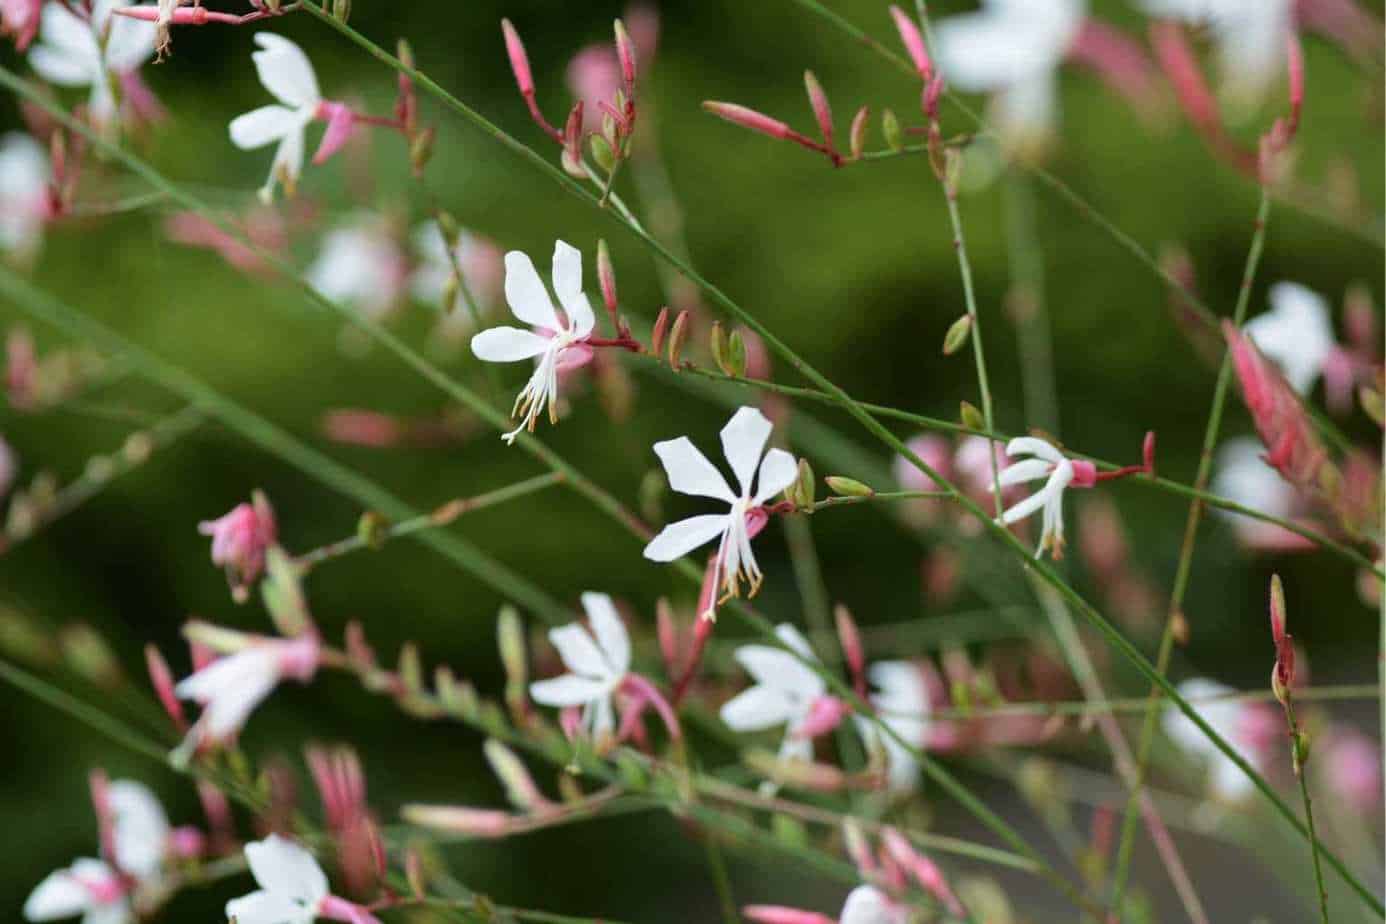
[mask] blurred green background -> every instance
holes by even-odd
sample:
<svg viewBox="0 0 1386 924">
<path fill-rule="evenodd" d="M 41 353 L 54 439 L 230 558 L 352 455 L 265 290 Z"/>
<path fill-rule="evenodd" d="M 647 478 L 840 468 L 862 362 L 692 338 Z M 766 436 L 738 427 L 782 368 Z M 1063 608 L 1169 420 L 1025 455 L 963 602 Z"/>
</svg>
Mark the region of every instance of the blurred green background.
<svg viewBox="0 0 1386 924">
<path fill-rule="evenodd" d="M 949 418 L 977 392 L 969 356 L 941 357 L 942 334 L 964 307 L 943 201 L 924 159 L 910 156 L 835 171 L 816 156 L 713 120 L 697 106 L 705 98 L 738 101 L 810 129 L 799 72 L 812 67 L 835 103 L 841 134 L 855 106 L 891 107 L 916 124 L 917 89 L 894 69 L 790 1 L 746 3 L 663 4 L 657 59 L 642 84 L 697 267 L 853 396 Z M 423 508 L 537 474 L 536 463 L 484 430 L 461 445 L 385 452 L 332 445 L 318 435 L 327 409 L 357 406 L 410 417 L 443 413 L 442 395 L 380 349 L 343 351 L 340 321 L 309 307 L 292 287 L 242 276 L 213 255 L 168 242 L 159 207 L 53 228 L 33 275 L 35 282 Z M 0 606 L 48 630 L 84 622 L 109 639 L 129 677 L 114 693 L 55 670 L 59 685 L 118 706 L 144 690 L 141 646 L 153 640 L 185 671 L 177 629 L 190 614 L 258 632 L 269 628 L 258 601 L 237 608 L 194 527 L 263 488 L 276 506 L 283 543 L 298 552 L 351 533 L 361 510 L 233 434 L 211 425 L 176 444 L 0 559 Z M 1167 292 L 1147 270 L 1047 189 L 1034 188 L 1065 443 L 1106 458 L 1135 461 L 1143 432 L 1157 430 L 1162 473 L 1191 481 L 1214 378 L 1170 319 Z M 410 179 L 401 142 L 383 134 L 371 142 L 368 185 L 351 176 L 350 157 L 307 170 L 300 193 L 319 207 L 321 224 L 292 243 L 303 266 L 334 219 L 360 207 L 422 220 L 436 204 L 503 247 L 530 252 L 544 275 L 556 236 L 583 250 L 590 283 L 597 237 L 610 240 L 624 310 L 648 323 L 664 299 L 651 258 L 633 238 L 424 97 L 421 117 L 438 125 L 437 151 L 421 184 Z M 1178 243 L 1193 257 L 1198 289 L 1217 313 L 1230 314 L 1251 231 L 1257 190 L 1213 158 L 1183 123 L 1152 130 L 1088 73 L 1063 75 L 1062 138 L 1048 165 L 1117 225 L 1151 249 Z M 1175 668 L 1259 690 L 1273 655 L 1264 627 L 1264 586 L 1272 569 L 1286 576 L 1294 633 L 1306 646 L 1316 683 L 1374 679 L 1377 619 L 1357 598 L 1354 569 L 1325 554 L 1251 558 L 1217 519 L 1204 527 L 1186 608 L 1193 633 Z M 505 902 L 640 921 L 706 921 L 718 913 L 698 844 L 656 813 L 450 851 L 461 879 Z M 507 15 L 525 36 L 545 113 L 559 121 L 569 102 L 562 69 L 584 44 L 606 41 L 620 3 L 356 3 L 351 24 L 385 46 L 406 35 L 423 70 L 519 138 L 555 156 L 528 118 L 510 77 L 497 24 Z M 4 692 L 1 811 L 10 844 L 0 906 L 15 909 L 44 873 L 96 849 L 85 776 L 93 765 L 151 782 L 178 823 L 200 820 L 194 796 L 181 779 L 10 689 Z M 284 752 L 297 764 L 303 742 L 349 740 L 361 748 L 375 803 L 387 820 L 401 802 L 428 799 L 501 804 L 470 731 L 401 720 L 392 705 L 327 675 L 309 688 L 287 687 L 253 717 L 243 743 L 253 755 Z M 490 692 L 501 682 L 493 635 L 500 596 L 424 547 L 405 541 L 319 569 L 308 582 L 315 615 L 331 639 L 358 618 L 382 655 L 408 638 Z M 250 65 L 253 29 L 180 29 L 171 60 L 144 73 L 173 116 L 136 143 L 161 170 L 230 208 L 250 205 L 270 154 L 237 151 L 225 137 L 228 119 L 267 101 Z M 625 598 L 649 628 L 658 596 L 691 597 L 670 570 L 643 562 L 637 542 L 561 488 L 466 517 L 454 529 L 566 602 L 593 588 Z M 631 372 L 638 394 L 630 420 L 613 425 L 590 392 L 575 397 L 572 415 L 538 435 L 619 497 L 636 504 L 655 440 L 686 434 L 711 453 L 727 410 L 658 375 Z M 1315 187 L 1352 170 L 1379 236 L 1382 195 L 1381 76 L 1318 37 L 1307 38 L 1308 100 L 1295 175 Z M 812 519 L 828 590 L 866 625 L 936 616 L 921 594 L 919 541 L 877 511 L 847 509 Z M 1283 204 L 1275 208 L 1251 307 L 1261 311 L 1271 281 L 1298 280 L 1339 303 L 1348 283 L 1364 281 L 1381 304 L 1382 247 Z M 970 191 L 961 201 L 1002 429 L 1026 428 L 1014 326 L 1009 323 L 1004 181 Z M 1180 838 L 1215 921 L 1298 920 L 1306 863 L 1287 843 L 1286 870 L 1193 834 Z M 69 482 L 93 454 L 115 450 L 131 427 L 70 408 L 26 415 L 5 408 L 0 429 L 22 459 L 22 481 L 45 469 Z M 394 76 L 306 15 L 270 24 L 308 50 L 327 97 L 359 96 L 371 112 L 389 111 Z M 1126 516 L 1135 562 L 1160 589 L 1169 587 L 1186 510 L 1181 499 L 1119 484 L 1108 492 Z M 737 899 L 837 909 L 843 889 L 754 851 L 731 851 Z M 773 619 L 803 622 L 780 529 L 757 543 L 768 582 L 758 603 Z M 795 445 L 821 472 L 876 477 L 890 459 L 847 417 L 805 407 L 875 468 L 844 472 L 813 440 Z M 120 381 L 84 399 L 157 413 L 175 410 L 178 400 L 140 382 Z M 241 880 L 178 898 L 165 920 L 216 920 L 223 900 L 246 890 Z M 1031 880 L 1002 878 L 1030 920 L 1067 919 L 1063 904 Z M 991 776 L 966 777 L 1028 835 L 1045 837 L 1032 813 Z M 895 47 L 884 3 L 834 0 L 831 7 Z M 1157 862 L 1142 848 L 1137 873 L 1170 920 L 1178 915 Z M 929 815 L 944 833 L 982 837 L 953 806 L 925 791 Z M 389 322 L 408 341 L 425 344 L 432 310 L 416 303 Z M 1028 599 L 1016 567 L 996 566 L 993 591 L 1016 602 Z M 475 360 L 461 353 L 439 359 L 449 373 L 483 385 Z M 1124 3 L 1096 9 L 1139 35 L 1140 21 Z M 1250 421 L 1234 398 L 1224 432 L 1250 432 Z M 1138 696 L 1144 687 L 1114 664 L 1112 688 Z M 1365 442 L 1375 433 L 1358 413 L 1343 426 Z M 50 329 L 30 323 L 43 350 L 65 342 Z M 965 589 L 947 611 L 975 610 L 982 600 Z M 1072 759 L 1105 769 L 1102 755 L 1071 747 Z M 1373 708 L 1340 713 L 1374 730 Z M 507 393 L 520 386 L 520 368 L 502 370 Z M 682 516 L 694 506 L 675 499 L 664 514 Z M 970 6 L 939 0 L 935 17 Z M 15 307 L 0 304 L 5 325 L 21 320 Z M 617 187 L 640 207 L 628 176 Z"/>
</svg>

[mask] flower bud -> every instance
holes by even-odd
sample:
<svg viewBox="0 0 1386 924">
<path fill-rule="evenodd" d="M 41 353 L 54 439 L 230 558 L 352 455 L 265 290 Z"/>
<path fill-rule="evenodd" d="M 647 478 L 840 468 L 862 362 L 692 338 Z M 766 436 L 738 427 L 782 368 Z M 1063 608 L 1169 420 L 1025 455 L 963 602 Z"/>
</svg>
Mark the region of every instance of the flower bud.
<svg viewBox="0 0 1386 924">
<path fill-rule="evenodd" d="M 963 314 L 951 324 L 946 334 L 943 344 L 943 355 L 948 356 L 953 355 L 967 343 L 972 326 L 972 318 L 970 314 Z"/>
<path fill-rule="evenodd" d="M 864 105 L 858 109 L 852 121 L 849 133 L 849 148 L 852 159 L 858 159 L 863 155 L 869 125 L 870 107 Z"/>
<path fill-rule="evenodd" d="M 798 475 L 786 493 L 796 509 L 807 511 L 812 510 L 816 499 L 816 480 L 814 471 L 808 461 L 801 457 L 798 461 Z"/>
<path fill-rule="evenodd" d="M 664 342 L 670 319 L 670 309 L 666 306 L 660 309 L 652 329 L 650 352 L 658 357 L 663 351 Z"/>
<path fill-rule="evenodd" d="M 829 101 L 819 82 L 812 71 L 807 70 L 803 73 L 807 94 L 824 142 L 831 150 L 834 146 L 833 137 L 833 121 Z"/>
<path fill-rule="evenodd" d="M 834 610 L 834 618 L 838 637 L 846 663 L 850 671 L 859 694 L 865 694 L 865 653 L 859 629 L 846 605 L 838 604 Z"/>
<path fill-rule="evenodd" d="M 676 675 L 679 657 L 678 630 L 672 606 L 666 597 L 660 597 L 656 603 L 656 634 L 661 656 L 667 675 L 672 678 Z"/>
<path fill-rule="evenodd" d="M 903 147 L 902 130 L 898 118 L 892 109 L 887 108 L 882 113 L 882 131 L 887 147 L 893 151 L 900 151 Z"/>
<path fill-rule="evenodd" d="M 301 585 L 301 569 L 279 545 L 273 545 L 266 552 L 266 576 L 261 585 L 262 599 L 279 633 L 287 638 L 297 636 L 311 630 L 313 624 Z"/>
<path fill-rule="evenodd" d="M 615 43 L 622 76 L 622 82 L 627 93 L 633 95 L 636 73 L 636 66 L 637 56 L 635 47 L 624 25 L 620 19 L 616 19 L 614 25 Z"/>
<path fill-rule="evenodd" d="M 609 173 L 614 169 L 617 159 L 617 154 L 607 137 L 601 134 L 592 134 L 589 139 L 588 147 L 595 163 L 605 171 Z"/>
<path fill-rule="evenodd" d="M 889 10 L 902 42 L 908 53 L 916 71 L 927 82 L 932 75 L 932 63 L 929 57 L 924 40 L 915 21 L 898 6 L 892 5 Z"/>
<path fill-rule="evenodd" d="M 747 350 L 745 340 L 741 331 L 737 329 L 731 332 L 727 340 L 726 358 L 728 367 L 725 371 L 731 376 L 740 378 L 745 376 L 747 367 Z"/>
<path fill-rule="evenodd" d="M 507 797 L 516 808 L 528 813 L 541 812 L 551 809 L 553 805 L 539 790 L 523 761 L 510 749 L 497 739 L 491 738 L 484 743 L 483 752 L 489 764 L 506 791 Z"/>
<path fill-rule="evenodd" d="M 413 642 L 405 642 L 401 647 L 396 671 L 401 685 L 408 693 L 417 694 L 424 691 L 423 671 L 420 653 L 417 645 Z"/>
<path fill-rule="evenodd" d="M 1386 400 L 1381 392 L 1370 386 L 1362 386 L 1358 392 L 1359 403 L 1368 417 L 1380 427 L 1386 426 Z"/>
<path fill-rule="evenodd" d="M 690 313 L 686 309 L 679 312 L 673 323 L 669 336 L 667 359 L 671 368 L 678 372 L 682 365 L 682 351 L 689 332 L 690 320 Z"/>
<path fill-rule="evenodd" d="M 720 321 L 714 321 L 709 336 L 709 346 L 715 363 L 724 374 L 730 374 L 727 368 L 726 355 L 726 339 L 724 329 Z"/>
<path fill-rule="evenodd" d="M 960 404 L 960 420 L 963 426 L 974 431 L 985 431 L 986 425 L 984 416 L 974 405 L 963 400 Z"/>
<path fill-rule="evenodd" d="M 417 177 L 422 175 L 433 154 L 436 137 L 436 127 L 430 126 L 415 134 L 410 143 L 409 155 L 412 173 Z"/>
<path fill-rule="evenodd" d="M 506 675 L 505 698 L 513 713 L 524 714 L 528 677 L 524 630 L 518 611 L 512 606 L 506 605 L 501 608 L 497 620 L 497 635 L 501 661 Z"/>
<path fill-rule="evenodd" d="M 513 819 L 511 815 L 504 811 L 457 806 L 406 804 L 400 810 L 402 819 L 407 823 L 424 827 L 458 833 L 476 837 L 494 838 L 503 836 L 508 833 Z M 411 888 L 415 887 L 411 877 Z"/>
<path fill-rule="evenodd" d="M 874 490 L 860 481 L 848 477 L 835 475 L 825 477 L 825 482 L 832 491 L 839 496 L 868 497 L 875 494 Z"/>
<path fill-rule="evenodd" d="M 598 279 L 603 300 L 612 323 L 619 333 L 620 327 L 617 320 L 618 300 L 614 271 L 608 247 L 604 239 L 598 241 L 597 262 Z"/>
<path fill-rule="evenodd" d="M 77 623 L 64 627 L 59 634 L 59 644 L 68 667 L 97 687 L 108 688 L 118 685 L 123 679 L 119 660 L 101 635 L 86 623 Z"/>
<path fill-rule="evenodd" d="M 741 105 L 716 101 L 705 101 L 702 105 L 704 110 L 722 119 L 774 138 L 786 139 L 792 132 L 786 123 Z"/>
<path fill-rule="evenodd" d="M 345 24 L 349 21 L 351 10 L 351 0 L 333 0 L 332 7 L 332 15 L 338 21 Z"/>
<path fill-rule="evenodd" d="M 518 88 L 522 95 L 529 96 L 533 95 L 535 91 L 532 74 L 524 46 L 516 30 L 508 19 L 502 19 L 502 28 L 508 57 Z"/>
<path fill-rule="evenodd" d="M 396 57 L 405 68 L 412 70 L 416 68 L 416 61 L 410 43 L 404 38 L 397 39 L 396 53 Z"/>
<path fill-rule="evenodd" d="M 389 538 L 390 528 L 390 521 L 383 515 L 375 511 L 366 511 L 358 520 L 356 535 L 367 547 L 373 550 L 379 550 Z"/>
<path fill-rule="evenodd" d="M 187 724 L 183 707 L 174 690 L 175 681 L 171 670 L 156 646 L 151 643 L 146 645 L 145 650 L 146 665 L 154 691 L 162 707 L 180 733 L 186 731 Z"/>
<path fill-rule="evenodd" d="M 744 755 L 745 763 L 755 772 L 778 784 L 792 788 L 826 792 L 839 791 L 846 787 L 847 776 L 841 769 L 827 764 L 804 760 L 782 759 L 769 751 L 754 749 Z"/>
</svg>

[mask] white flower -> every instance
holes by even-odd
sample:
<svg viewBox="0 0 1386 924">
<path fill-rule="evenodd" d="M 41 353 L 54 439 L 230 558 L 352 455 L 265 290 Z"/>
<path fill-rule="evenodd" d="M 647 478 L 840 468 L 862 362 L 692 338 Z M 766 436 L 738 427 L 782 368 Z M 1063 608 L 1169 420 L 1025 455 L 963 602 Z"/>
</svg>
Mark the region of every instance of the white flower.
<svg viewBox="0 0 1386 924">
<path fill-rule="evenodd" d="M 1003 524 L 1010 525 L 1043 508 L 1043 519 L 1041 536 L 1036 552 L 1037 558 L 1048 548 L 1054 557 L 1061 557 L 1064 540 L 1062 504 L 1063 493 L 1070 485 L 1091 486 L 1095 479 L 1095 468 L 1091 462 L 1068 459 L 1046 441 L 1032 437 L 1017 437 L 1006 445 L 1007 457 L 1014 458 L 1021 454 L 1033 457 L 1014 462 L 999 473 L 999 483 L 1002 488 L 1043 478 L 1048 480 L 1040 490 L 1005 510 L 1000 519 Z"/>
<path fill-rule="evenodd" d="M 177 684 L 174 691 L 181 698 L 194 700 L 203 707 L 203 713 L 180 749 L 193 747 L 203 742 L 223 742 L 238 732 L 254 709 L 286 678 L 309 679 L 316 670 L 320 647 L 317 639 L 311 635 L 291 639 L 267 639 L 259 640 L 238 651 L 219 658 Z"/>
<path fill-rule="evenodd" d="M 239 924 L 308 924 L 316 918 L 321 907 L 330 894 L 326 875 L 314 857 L 299 844 L 272 833 L 264 840 L 246 844 L 244 851 L 247 862 L 260 890 L 227 902 L 225 914 Z"/>
<path fill-rule="evenodd" d="M 1297 493 L 1294 487 L 1264 460 L 1264 448 L 1259 440 L 1251 437 L 1238 437 L 1227 441 L 1219 450 L 1211 488 L 1213 493 L 1246 507 L 1282 518 L 1290 518 L 1295 512 Z M 1256 548 L 1281 548 L 1303 542 L 1302 538 L 1277 525 L 1239 515 L 1230 511 L 1218 510 L 1219 515 L 1226 517 L 1243 541 Z"/>
<path fill-rule="evenodd" d="M 1336 345 L 1328 303 L 1324 298 L 1306 287 L 1295 283 L 1279 282 L 1270 287 L 1269 294 L 1271 309 L 1246 323 L 1244 329 L 1264 355 L 1277 364 L 1292 387 L 1301 394 L 1308 392 L 1322 373 Z"/>
<path fill-rule="evenodd" d="M 330 300 L 352 304 L 372 319 L 383 318 L 397 302 L 403 285 L 404 257 L 394 239 L 375 217 L 359 214 L 326 235 L 318 256 L 305 274 L 313 288 Z"/>
<path fill-rule="evenodd" d="M 928 729 L 931 706 L 923 673 L 918 665 L 905 661 L 882 661 L 869 666 L 868 675 L 871 684 L 879 690 L 870 697 L 880 721 L 914 747 L 921 747 Z M 917 786 L 919 769 L 915 755 L 893 736 L 885 733 L 869 718 L 859 715 L 855 721 L 864 739 L 883 748 L 887 758 L 889 785 L 896 790 L 909 790 Z"/>
<path fill-rule="evenodd" d="M 735 658 L 757 683 L 725 703 L 720 710 L 721 720 L 734 730 L 741 732 L 759 731 L 784 724 L 786 733 L 779 751 L 780 759 L 812 760 L 812 740 L 795 732 L 809 717 L 814 704 L 827 691 L 824 679 L 801 659 L 781 648 L 757 644 L 750 644 L 737 648 Z M 804 658 L 817 663 L 808 642 L 796 627 L 781 623 L 774 630 L 781 641 Z"/>
<path fill-rule="evenodd" d="M 125 924 L 132 919 L 125 888 L 115 870 L 102 860 L 83 858 L 77 860 L 68 868 L 50 873 L 30 894 L 23 908 L 24 919 L 33 922 L 51 921 L 82 915 L 83 924 Z"/>
<path fill-rule="evenodd" d="M 142 783 L 128 780 L 115 780 L 106 789 L 113 833 L 113 851 L 119 868 L 142 882 L 156 880 L 161 872 L 169 841 L 170 826 L 163 808 L 154 793 Z"/>
<path fill-rule="evenodd" d="M 910 920 L 908 907 L 892 900 L 875 886 L 863 885 L 854 889 L 849 893 L 839 917 L 839 924 L 906 924 Z"/>
<path fill-rule="evenodd" d="M 557 677 L 532 683 L 530 689 L 532 698 L 541 704 L 560 708 L 582 706 L 582 725 L 592 740 L 600 740 L 610 735 L 615 727 L 612 697 L 621 685 L 630 667 L 631 649 L 627 631 L 609 595 L 589 592 L 581 595 L 582 604 L 590 622 L 591 630 L 576 622 L 550 630 L 549 637 L 569 672 Z"/>
<path fill-rule="evenodd" d="M 757 593 L 763 576 L 751 550 L 747 516 L 790 485 L 797 476 L 797 462 L 790 453 L 773 448 L 761 458 L 773 426 L 756 408 L 741 407 L 720 432 L 724 455 L 738 482 L 740 495 L 734 494 L 725 479 L 687 437 L 656 443 L 653 447 L 667 473 L 670 489 L 687 495 L 709 497 L 730 504 L 729 513 L 694 516 L 666 526 L 645 548 L 644 557 L 659 562 L 670 562 L 717 538 L 720 542 L 714 566 L 721 578 L 714 576 L 713 586 L 721 585 L 725 597 L 738 596 L 741 579 L 750 582 L 750 595 Z M 752 494 L 752 478 L 759 462 L 756 492 Z"/>
<path fill-rule="evenodd" d="M 1151 16 L 1172 18 L 1209 27 L 1218 45 L 1222 68 L 1224 93 L 1236 102 L 1249 103 L 1261 97 L 1280 71 L 1286 52 L 1286 40 L 1292 27 L 1292 0 L 1139 0 L 1140 6 Z"/>
<path fill-rule="evenodd" d="M 982 11 L 948 18 L 935 27 L 936 49 L 943 75 L 958 88 L 972 92 L 994 92 L 995 118 L 1003 135 L 1023 143 L 1049 134 L 1054 118 L 1057 93 L 1055 72 L 1081 27 L 1086 10 L 1086 0 L 985 0 Z"/>
<path fill-rule="evenodd" d="M 502 437 L 510 444 L 523 429 L 533 430 L 537 419 L 547 405 L 551 423 L 557 423 L 558 374 L 561 369 L 580 364 L 591 357 L 590 348 L 583 345 L 595 326 L 594 313 L 582 288 L 582 264 L 580 252 L 561 240 L 556 242 L 552 263 L 552 283 L 566 317 L 566 323 L 560 319 L 545 287 L 528 256 L 518 250 L 505 254 L 505 293 L 507 302 L 516 318 L 530 325 L 532 330 L 503 326 L 480 332 L 471 341 L 472 350 L 479 359 L 491 362 L 510 362 L 536 358 L 535 371 L 517 398 L 511 416 L 520 418 L 520 426 Z"/>
<path fill-rule="evenodd" d="M 47 188 L 51 178 L 49 159 L 42 145 L 27 133 L 11 132 L 0 138 L 0 250 L 14 253 L 22 260 L 33 256 L 38 250 L 47 213 Z"/>
<path fill-rule="evenodd" d="M 116 114 L 115 82 L 122 76 L 133 73 L 152 56 L 155 49 L 155 29 L 152 24 L 125 16 L 113 15 L 114 9 L 127 7 L 130 0 L 95 0 L 89 22 L 71 13 L 65 4 L 48 2 L 43 9 L 38 42 L 30 50 L 27 60 L 40 77 L 53 84 L 70 87 L 90 86 L 89 111 L 98 124 L 108 123 Z"/>
<path fill-rule="evenodd" d="M 1263 728 L 1263 716 L 1274 720 L 1272 715 L 1252 704 L 1233 701 L 1209 702 L 1205 700 L 1235 693 L 1234 689 L 1216 681 L 1203 678 L 1193 678 L 1180 683 L 1176 689 L 1182 698 L 1191 702 L 1194 708 L 1219 736 L 1231 744 L 1255 769 L 1261 763 L 1262 753 L 1258 745 L 1263 735 L 1276 733 L 1268 727 Z M 1176 708 L 1171 707 L 1164 713 L 1162 721 L 1164 732 L 1176 745 L 1205 764 L 1208 771 L 1208 784 L 1213 794 L 1227 801 L 1235 802 L 1250 794 L 1255 787 L 1251 779 L 1203 733 L 1196 724 Z"/>
<path fill-rule="evenodd" d="M 266 105 L 236 117 L 228 126 L 232 143 L 244 151 L 278 143 L 267 184 L 260 191 L 261 198 L 268 202 L 272 197 L 276 182 L 282 182 L 291 187 L 302 173 L 305 150 L 305 134 L 307 126 L 316 116 L 322 99 L 313 68 L 304 52 L 293 42 L 273 33 L 257 32 L 255 40 L 262 50 L 253 53 L 252 57 L 261 83 L 281 104 Z"/>
</svg>

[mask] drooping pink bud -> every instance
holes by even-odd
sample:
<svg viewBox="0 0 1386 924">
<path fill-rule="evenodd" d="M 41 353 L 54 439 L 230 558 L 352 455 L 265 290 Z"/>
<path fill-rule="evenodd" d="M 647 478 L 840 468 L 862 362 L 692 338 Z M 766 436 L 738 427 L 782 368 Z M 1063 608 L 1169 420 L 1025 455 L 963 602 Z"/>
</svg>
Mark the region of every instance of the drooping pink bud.
<svg viewBox="0 0 1386 924">
<path fill-rule="evenodd" d="M 529 61 L 521 38 L 509 19 L 502 19 L 501 24 L 507 53 L 512 71 L 519 90 L 523 96 L 531 97 L 536 93 Z"/>
<path fill-rule="evenodd" d="M 742 916 L 755 924 L 838 924 L 833 918 L 814 912 L 782 906 L 760 905 L 750 905 L 742 907 Z"/>
<path fill-rule="evenodd" d="M 883 831 L 882 840 L 890 856 L 911 873 L 922 888 L 946 907 L 951 914 L 962 916 L 963 908 L 937 865 L 921 854 L 893 827 L 888 827 Z"/>
<path fill-rule="evenodd" d="M 929 81 L 933 74 L 933 66 L 920 30 L 915 20 L 896 5 L 891 5 L 889 10 L 903 44 L 919 76 L 925 81 Z"/>
<path fill-rule="evenodd" d="M 174 690 L 176 681 L 166 661 L 155 645 L 151 643 L 145 646 L 146 665 L 154 691 L 161 705 L 180 734 L 185 733 L 188 728 L 183 707 Z"/>
<path fill-rule="evenodd" d="M 1205 80 L 1196 58 L 1189 45 L 1183 28 L 1175 22 L 1157 21 L 1150 25 L 1150 40 L 1158 61 L 1173 86 L 1177 98 L 1186 115 L 1194 125 L 1204 132 L 1221 132 L 1221 116 L 1215 99 Z"/>
<path fill-rule="evenodd" d="M 327 127 L 321 142 L 312 160 L 313 164 L 320 165 L 326 162 L 331 156 L 339 151 L 350 139 L 356 124 L 356 115 L 348 105 L 340 102 L 322 101 L 319 105 L 315 118 L 327 122 Z"/>
<path fill-rule="evenodd" d="M 1142 463 L 1146 474 L 1154 477 L 1156 473 L 1155 461 L 1157 441 L 1156 432 L 1152 430 L 1146 432 L 1142 446 Z"/>
<path fill-rule="evenodd" d="M 631 672 L 622 679 L 621 689 L 636 700 L 640 704 L 648 704 L 655 709 L 671 738 L 677 741 L 682 738 L 681 728 L 675 711 L 663 694 L 650 680 L 641 675 Z"/>
<path fill-rule="evenodd" d="M 744 106 L 738 104 L 716 101 L 706 101 L 701 105 L 704 110 L 722 119 L 777 139 L 787 139 L 791 137 L 792 131 L 786 123 Z"/>
</svg>

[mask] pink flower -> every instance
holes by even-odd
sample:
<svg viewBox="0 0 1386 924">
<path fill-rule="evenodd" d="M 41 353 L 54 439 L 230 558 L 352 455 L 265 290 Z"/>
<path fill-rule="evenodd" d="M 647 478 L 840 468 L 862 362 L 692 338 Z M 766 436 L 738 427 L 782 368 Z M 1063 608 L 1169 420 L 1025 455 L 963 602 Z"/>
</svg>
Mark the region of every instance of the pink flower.
<svg viewBox="0 0 1386 924">
<path fill-rule="evenodd" d="M 266 497 L 257 490 L 252 496 L 252 503 L 241 503 L 219 519 L 201 522 L 198 527 L 199 533 L 212 537 L 211 556 L 212 564 L 224 568 L 235 600 L 242 603 L 248 596 L 248 588 L 258 579 L 264 568 L 266 551 L 277 539 L 277 529 L 273 511 Z"/>
<path fill-rule="evenodd" d="M 918 435 L 909 440 L 905 446 L 945 480 L 950 478 L 952 465 L 952 446 L 948 439 L 938 434 L 928 433 Z M 924 473 L 911 461 L 903 456 L 897 456 L 892 464 L 896 480 L 905 491 L 930 491 L 943 490 L 942 486 Z"/>
<path fill-rule="evenodd" d="M 0 0 L 0 35 L 10 36 L 14 39 L 17 51 L 24 52 L 37 33 L 40 22 L 40 15 L 44 0 Z"/>
<path fill-rule="evenodd" d="M 1380 751 L 1371 738 L 1352 728 L 1340 727 L 1334 729 L 1325 746 L 1325 766 L 1332 791 L 1343 794 L 1351 808 L 1364 814 L 1372 811 L 1379 803 L 1382 789 Z"/>
</svg>

